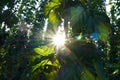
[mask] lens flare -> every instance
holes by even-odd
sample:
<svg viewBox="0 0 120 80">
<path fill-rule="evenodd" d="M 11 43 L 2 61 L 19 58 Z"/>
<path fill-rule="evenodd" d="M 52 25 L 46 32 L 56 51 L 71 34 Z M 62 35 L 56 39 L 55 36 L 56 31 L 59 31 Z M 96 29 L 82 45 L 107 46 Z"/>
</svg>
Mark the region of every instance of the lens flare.
<svg viewBox="0 0 120 80">
<path fill-rule="evenodd" d="M 63 34 L 56 34 L 53 38 L 53 44 L 57 46 L 63 46 L 65 43 L 65 35 Z"/>
</svg>

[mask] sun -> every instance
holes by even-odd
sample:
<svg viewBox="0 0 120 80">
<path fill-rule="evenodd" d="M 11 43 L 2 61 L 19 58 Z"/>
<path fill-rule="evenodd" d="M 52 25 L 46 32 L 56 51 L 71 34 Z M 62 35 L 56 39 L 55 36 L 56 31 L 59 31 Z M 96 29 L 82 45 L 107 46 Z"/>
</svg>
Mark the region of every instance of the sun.
<svg viewBox="0 0 120 80">
<path fill-rule="evenodd" d="M 59 33 L 55 35 L 52 39 L 53 44 L 58 47 L 63 46 L 64 46 L 65 42 L 65 35 L 63 34 L 59 34 Z"/>
</svg>

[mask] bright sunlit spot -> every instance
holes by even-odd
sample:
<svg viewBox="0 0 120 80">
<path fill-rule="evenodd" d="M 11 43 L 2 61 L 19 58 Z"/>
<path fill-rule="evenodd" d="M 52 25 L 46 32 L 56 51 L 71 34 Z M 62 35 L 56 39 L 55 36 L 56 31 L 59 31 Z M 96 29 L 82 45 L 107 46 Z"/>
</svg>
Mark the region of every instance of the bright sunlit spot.
<svg viewBox="0 0 120 80">
<path fill-rule="evenodd" d="M 65 35 L 63 34 L 56 34 L 53 38 L 53 44 L 57 46 L 63 46 L 65 43 Z"/>
<path fill-rule="evenodd" d="M 110 0 L 106 0 L 106 11 L 108 14 L 111 10 L 112 6 L 112 4 L 110 4 Z"/>
</svg>

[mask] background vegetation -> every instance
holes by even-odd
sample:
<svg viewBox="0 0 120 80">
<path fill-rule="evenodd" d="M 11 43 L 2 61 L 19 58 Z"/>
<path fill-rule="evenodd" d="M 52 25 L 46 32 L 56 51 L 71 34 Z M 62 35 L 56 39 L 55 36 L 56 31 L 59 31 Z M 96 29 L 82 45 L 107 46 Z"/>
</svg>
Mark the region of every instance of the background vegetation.
<svg viewBox="0 0 120 80">
<path fill-rule="evenodd" d="M 0 0 L 0 80 L 119 80 L 120 78 L 120 20 L 120 0 L 112 0 L 108 2 L 104 0 Z M 57 50 L 54 45 L 51 45 L 51 37 L 49 36 L 54 36 L 59 27 L 64 27 L 65 34 L 68 42 L 66 42 L 64 50 L 60 46 Z M 110 7 L 110 11 L 105 7 Z"/>
</svg>

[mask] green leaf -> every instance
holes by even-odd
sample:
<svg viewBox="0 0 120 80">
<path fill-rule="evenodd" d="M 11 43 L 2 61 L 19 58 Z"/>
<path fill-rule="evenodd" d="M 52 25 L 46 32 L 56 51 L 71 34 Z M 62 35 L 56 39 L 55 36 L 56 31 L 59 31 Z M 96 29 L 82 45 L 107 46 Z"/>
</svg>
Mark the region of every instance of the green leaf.
<svg viewBox="0 0 120 80">
<path fill-rule="evenodd" d="M 98 31 L 97 31 L 100 35 L 99 34 L 99 39 L 105 42 L 107 42 L 109 37 L 109 35 L 111 32 L 111 26 L 108 16 L 104 13 L 97 12 L 96 14 L 95 12 L 94 19 L 94 20 L 97 25 L 97 27 Z"/>
<path fill-rule="evenodd" d="M 99 24 L 98 27 L 100 35 L 99 34 L 99 39 L 105 42 L 107 42 L 109 38 L 109 33 L 111 32 L 111 28 L 110 27 L 112 26 L 108 25 L 105 25 L 108 23 L 104 24 Z"/>
<path fill-rule="evenodd" d="M 53 70 L 55 71 L 53 71 L 49 73 L 45 73 L 47 80 L 58 80 L 57 77 L 57 71 Z"/>
<path fill-rule="evenodd" d="M 60 23 L 60 19 L 58 17 L 57 13 L 54 11 L 52 11 L 49 15 L 48 20 L 49 18 L 50 23 L 53 25 L 53 29 L 56 29 L 57 25 Z"/>
<path fill-rule="evenodd" d="M 84 71 L 84 72 L 81 77 L 81 80 L 100 80 L 96 78 L 97 77 L 93 75 L 90 71 L 85 68 Z"/>
<path fill-rule="evenodd" d="M 41 53 L 43 53 L 43 50 L 39 48 L 35 48 L 34 50 L 37 54 L 41 54 L 42 55 Z"/>
<path fill-rule="evenodd" d="M 56 9 L 59 8 L 61 3 L 60 4 L 59 0 L 55 1 L 56 0 L 52 0 L 52 1 L 45 5 L 45 7 L 44 11 L 46 16 L 48 16 L 51 12 L 51 11 Z"/>
<path fill-rule="evenodd" d="M 53 64 L 51 62 L 46 59 L 47 60 L 43 60 L 39 62 L 37 62 L 39 63 L 33 66 L 32 67 L 32 72 L 34 72 L 39 69 L 43 69 L 43 66 L 46 64 Z"/>
<path fill-rule="evenodd" d="M 100 79 L 101 80 L 106 80 L 104 72 L 103 68 L 104 69 L 102 64 L 100 64 L 102 63 L 98 61 L 94 61 L 93 64 L 95 68 L 97 74 Z"/>
<path fill-rule="evenodd" d="M 53 30 L 56 30 L 56 28 L 60 22 L 60 19 L 58 15 L 59 13 L 58 9 L 59 9 L 61 4 L 60 0 L 52 0 L 52 1 L 45 5 L 44 14 L 45 12 L 45 14 L 48 18 L 50 22 L 53 26 Z"/>
<path fill-rule="evenodd" d="M 59 3 L 63 1 L 64 0 L 52 0 L 52 2 L 57 3 Z"/>
<path fill-rule="evenodd" d="M 39 48 L 34 48 L 34 51 L 38 54 L 44 56 L 48 56 L 50 54 L 54 53 L 54 50 L 51 48 L 46 47 L 48 46 L 43 46 Z"/>
</svg>

